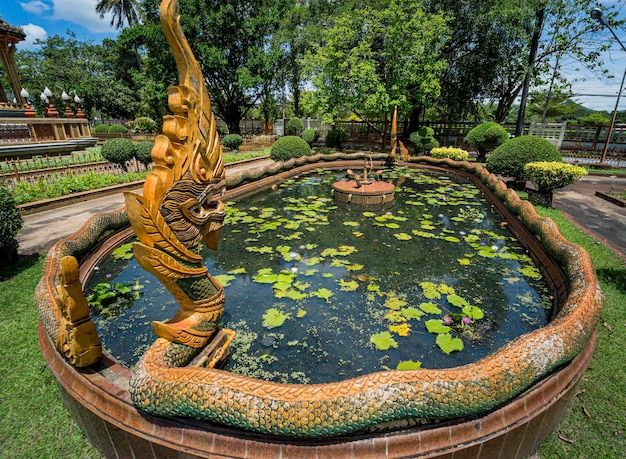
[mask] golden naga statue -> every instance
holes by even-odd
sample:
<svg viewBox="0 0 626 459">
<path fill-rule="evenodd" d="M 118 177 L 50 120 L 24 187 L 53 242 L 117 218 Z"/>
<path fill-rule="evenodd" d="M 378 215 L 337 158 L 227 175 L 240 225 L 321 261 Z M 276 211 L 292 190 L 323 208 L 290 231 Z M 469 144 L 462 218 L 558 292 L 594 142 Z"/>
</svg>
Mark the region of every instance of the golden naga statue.
<svg viewBox="0 0 626 459">
<path fill-rule="evenodd" d="M 132 193 L 125 193 L 128 217 L 140 242 L 133 245 L 135 257 L 143 268 L 157 277 L 176 299 L 181 309 L 169 322 L 153 322 L 154 331 L 159 337 L 195 348 L 203 348 L 217 331 L 224 305 L 224 291 L 218 281 L 209 274 L 199 253 L 202 240 L 210 249 L 215 249 L 225 214 L 224 204 L 219 200 L 225 189 L 225 173 L 218 133 L 201 70 L 182 32 L 178 19 L 178 1 L 162 1 L 161 10 L 163 29 L 175 57 L 179 75 L 179 84 L 168 89 L 168 103 L 173 115 L 164 117 L 163 134 L 157 137 L 152 152 L 154 166 L 146 180 L 142 196 Z"/>
<path fill-rule="evenodd" d="M 398 140 L 397 131 L 397 106 L 395 106 L 392 120 L 391 133 L 391 139 L 390 143 L 391 145 L 390 158 L 393 163 L 397 160 L 397 149 L 400 148 L 400 156 L 403 161 L 410 161 L 410 156 L 407 149 L 402 142 Z"/>
<path fill-rule="evenodd" d="M 90 310 L 79 279 L 79 264 L 74 256 L 65 256 L 60 260 L 59 273 L 59 284 L 57 288 L 59 296 L 58 300 L 59 316 L 59 329 L 56 341 L 56 348 L 64 354 L 72 364 L 78 367 L 86 367 L 98 361 L 102 354 L 102 348 L 93 323 L 90 317 Z"/>
</svg>

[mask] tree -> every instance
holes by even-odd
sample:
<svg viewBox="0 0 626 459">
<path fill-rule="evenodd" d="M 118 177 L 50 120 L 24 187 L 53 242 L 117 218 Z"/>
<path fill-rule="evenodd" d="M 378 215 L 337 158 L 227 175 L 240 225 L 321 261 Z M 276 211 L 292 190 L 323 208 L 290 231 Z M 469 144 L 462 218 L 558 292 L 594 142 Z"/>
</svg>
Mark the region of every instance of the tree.
<svg viewBox="0 0 626 459">
<path fill-rule="evenodd" d="M 38 95 L 47 86 L 53 91 L 53 103 L 62 114 L 64 103 L 60 97 L 63 91 L 69 94 L 76 94 L 84 99 L 83 110 L 90 119 L 96 109 L 111 117 L 132 117 L 132 108 L 137 99 L 135 93 L 116 72 L 117 59 L 113 40 L 105 40 L 101 45 L 78 41 L 74 33 L 68 32 L 66 37 L 55 35 L 42 42 L 38 42 L 38 49 L 31 51 L 17 51 L 16 62 L 23 85 L 33 95 L 35 107 L 41 112 L 42 108 Z"/>
<path fill-rule="evenodd" d="M 261 99 L 267 88 L 268 82 L 275 81 L 284 51 L 276 46 L 273 37 L 277 30 L 281 19 L 293 4 L 293 0 L 227 0 L 219 2 L 208 2 L 201 0 L 190 0 L 180 4 L 181 25 L 193 51 L 201 66 L 208 92 L 215 111 L 226 122 L 230 133 L 240 133 L 239 122 Z M 143 4 L 146 22 L 134 26 L 143 36 L 148 53 L 154 64 L 150 72 L 158 72 L 152 78 L 167 79 L 175 72 L 173 59 L 163 36 L 158 30 L 158 0 L 145 0 Z"/>
<path fill-rule="evenodd" d="M 95 8 L 101 19 L 103 19 L 106 13 L 112 13 L 111 26 L 115 25 L 115 29 L 122 29 L 125 21 L 128 26 L 139 23 L 140 23 L 143 17 L 140 1 L 136 0 L 99 0 Z M 142 62 L 136 45 L 134 48 L 138 70 L 142 73 Z"/>
<path fill-rule="evenodd" d="M 508 24 L 509 36 L 505 47 L 512 52 L 504 61 L 491 95 L 499 103 L 495 116 L 497 122 L 503 121 L 517 96 L 522 92 L 518 121 L 518 132 L 524 121 L 526 100 L 533 86 L 543 85 L 554 75 L 561 84 L 566 83 L 559 71 L 563 65 L 582 65 L 596 73 L 607 73 L 598 59 L 601 51 L 608 49 L 609 43 L 595 41 L 593 35 L 598 26 L 589 16 L 589 2 L 581 0 L 534 0 L 529 2 L 503 2 L 499 18 L 504 24 Z M 606 16 L 610 18 L 614 17 L 614 13 L 608 11 Z"/>
<path fill-rule="evenodd" d="M 437 115 L 445 119 L 465 119 L 469 115 L 473 115 L 475 119 L 482 120 L 480 110 L 483 101 L 490 93 L 502 66 L 507 61 L 510 30 L 500 10 L 502 2 L 498 0 L 485 0 L 478 2 L 471 0 L 427 0 L 424 7 L 430 12 L 445 11 L 449 18 L 449 27 L 451 31 L 441 50 L 441 56 L 447 63 L 440 80 L 441 91 L 436 105 Z M 419 118 L 424 111 L 417 106 L 410 119 L 409 131 L 415 131 L 419 125 Z"/>
<path fill-rule="evenodd" d="M 363 117 L 387 117 L 392 113 L 394 105 L 398 105 L 400 113 L 411 113 L 415 107 L 433 102 L 439 95 L 439 78 L 446 64 L 440 57 L 441 47 L 448 33 L 444 14 L 426 14 L 418 0 L 399 1 L 393 0 L 389 2 L 373 2 L 369 5 L 353 4 L 332 18 L 328 28 L 321 32 L 321 40 L 314 50 L 306 56 L 307 67 L 317 91 L 320 106 L 331 121 L 337 121 L 342 111 L 348 109 Z"/>
</svg>

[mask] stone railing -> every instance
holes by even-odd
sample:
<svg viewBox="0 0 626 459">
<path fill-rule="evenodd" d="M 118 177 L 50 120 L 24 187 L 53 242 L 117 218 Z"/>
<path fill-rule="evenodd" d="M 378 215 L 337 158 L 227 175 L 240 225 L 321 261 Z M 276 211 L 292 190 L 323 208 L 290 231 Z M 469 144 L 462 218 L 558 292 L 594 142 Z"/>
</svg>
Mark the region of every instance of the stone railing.
<svg viewBox="0 0 626 459">
<path fill-rule="evenodd" d="M 0 118 L 0 145 L 8 144 L 23 143 L 64 142 L 90 137 L 91 135 L 87 119 L 69 118 Z"/>
</svg>

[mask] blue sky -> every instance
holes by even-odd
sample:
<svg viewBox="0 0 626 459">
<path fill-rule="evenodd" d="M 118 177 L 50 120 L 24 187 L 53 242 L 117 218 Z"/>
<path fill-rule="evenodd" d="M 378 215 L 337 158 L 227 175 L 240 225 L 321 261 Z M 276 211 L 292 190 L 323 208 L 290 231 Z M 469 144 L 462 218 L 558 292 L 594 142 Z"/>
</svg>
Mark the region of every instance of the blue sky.
<svg viewBox="0 0 626 459">
<path fill-rule="evenodd" d="M 110 24 L 110 17 L 101 18 L 95 11 L 96 0 L 1 0 L 0 5 L 0 14 L 9 24 L 22 27 L 27 35 L 26 41 L 18 44 L 18 49 L 31 49 L 36 38 L 45 39 L 56 34 L 64 36 L 68 29 L 76 33 L 78 39 L 99 42 L 104 38 L 116 38 L 117 32 Z M 576 71 L 574 62 L 565 62 L 562 71 L 573 84 L 573 92 L 580 95 L 574 99 L 591 109 L 612 111 L 626 64 L 626 52 L 613 40 L 611 50 L 602 57 L 613 78 L 609 79 L 605 75 L 600 79 L 584 70 Z M 597 33 L 597 40 L 612 40 L 610 32 L 605 29 Z M 625 1 L 606 0 L 599 2 L 604 5 L 618 4 L 618 11 Z M 626 31 L 616 30 L 618 36 L 626 45 Z M 620 109 L 626 109 L 626 96 L 620 102 Z M 626 10 L 621 10 L 618 15 L 621 19 L 626 14 Z"/>
<path fill-rule="evenodd" d="M 36 38 L 45 39 L 51 36 L 58 35 L 65 36 L 68 29 L 76 33 L 78 40 L 92 40 L 97 43 L 104 38 L 113 38 L 117 37 L 117 32 L 110 24 L 112 18 L 108 17 L 101 19 L 95 11 L 96 0 L 1 0 L 0 5 L 0 14 L 5 21 L 14 26 L 21 26 L 27 35 L 26 41 L 18 43 L 18 50 L 33 49 L 33 43 Z"/>
</svg>

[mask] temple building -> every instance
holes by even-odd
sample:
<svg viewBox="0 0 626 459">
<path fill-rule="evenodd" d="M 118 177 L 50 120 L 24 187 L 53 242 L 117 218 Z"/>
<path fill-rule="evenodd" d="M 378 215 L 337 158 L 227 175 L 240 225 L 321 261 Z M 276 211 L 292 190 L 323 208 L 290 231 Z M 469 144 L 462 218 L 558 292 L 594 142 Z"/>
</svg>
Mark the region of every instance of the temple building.
<svg viewBox="0 0 626 459">
<path fill-rule="evenodd" d="M 13 109 L 18 108 L 23 109 L 26 102 L 20 93 L 22 88 L 16 68 L 15 59 L 16 44 L 26 38 L 26 35 L 21 28 L 12 26 L 5 22 L 0 15 L 0 54 L 4 71 L 6 73 L 13 95 L 18 106 L 12 103 L 12 100 L 8 100 L 5 88 L 0 85 L 0 110 Z"/>
</svg>

